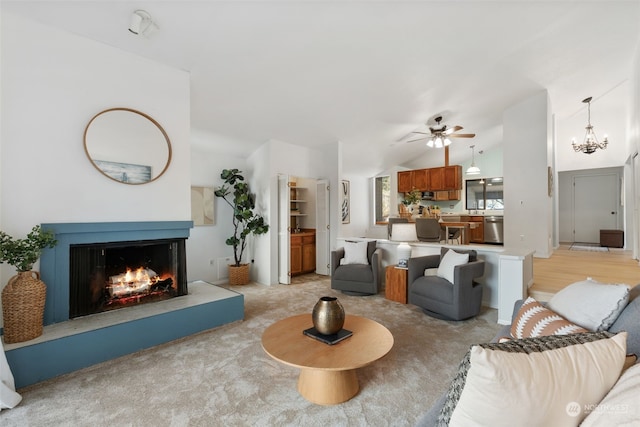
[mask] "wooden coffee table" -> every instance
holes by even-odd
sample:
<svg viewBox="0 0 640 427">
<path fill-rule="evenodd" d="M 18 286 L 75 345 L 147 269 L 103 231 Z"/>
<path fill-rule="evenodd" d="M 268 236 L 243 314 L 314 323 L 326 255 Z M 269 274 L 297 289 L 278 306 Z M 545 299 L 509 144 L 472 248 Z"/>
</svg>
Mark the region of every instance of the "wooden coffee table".
<svg viewBox="0 0 640 427">
<path fill-rule="evenodd" d="M 377 322 L 363 317 L 346 315 L 344 328 L 353 331 L 352 336 L 334 345 L 325 344 L 303 334 L 303 330 L 313 326 L 311 314 L 303 314 L 283 319 L 268 327 L 262 335 L 262 346 L 266 353 L 277 361 L 301 369 L 298 381 L 298 390 L 304 398 L 316 404 L 327 405 L 345 402 L 357 394 L 359 386 L 355 369 L 363 367 L 385 356 L 393 348 L 394 339 L 389 330 Z"/>
</svg>

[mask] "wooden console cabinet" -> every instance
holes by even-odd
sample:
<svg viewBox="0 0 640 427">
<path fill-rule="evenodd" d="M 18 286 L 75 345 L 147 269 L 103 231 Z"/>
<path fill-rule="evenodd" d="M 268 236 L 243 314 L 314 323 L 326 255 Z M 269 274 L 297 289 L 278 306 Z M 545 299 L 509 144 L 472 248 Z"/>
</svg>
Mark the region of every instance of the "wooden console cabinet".
<svg viewBox="0 0 640 427">
<path fill-rule="evenodd" d="M 315 232 L 307 231 L 302 231 L 304 232 L 292 234 L 290 241 L 290 271 L 292 276 L 301 274 L 314 272 L 316 267 L 316 247 Z"/>
<path fill-rule="evenodd" d="M 386 266 L 385 275 L 385 295 L 386 299 L 391 300 L 405 304 L 407 303 L 407 284 L 408 270 L 405 268 L 399 268 L 394 265 Z"/>
</svg>

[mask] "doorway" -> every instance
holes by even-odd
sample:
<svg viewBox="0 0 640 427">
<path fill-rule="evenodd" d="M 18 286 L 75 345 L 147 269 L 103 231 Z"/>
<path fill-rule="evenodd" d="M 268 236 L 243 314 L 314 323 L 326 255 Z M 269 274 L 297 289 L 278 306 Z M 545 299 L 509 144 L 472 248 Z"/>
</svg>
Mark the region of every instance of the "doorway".
<svg viewBox="0 0 640 427">
<path fill-rule="evenodd" d="M 328 216 L 328 186 L 326 181 L 316 179 L 285 175 L 278 175 L 278 282 L 282 284 L 290 284 L 292 276 L 308 273 L 314 273 L 324 275 L 329 274 L 326 267 L 328 260 L 329 249 Z"/>
<path fill-rule="evenodd" d="M 599 245 L 600 237 L 600 230 L 616 230 L 621 229 L 622 220 L 621 209 L 621 168 L 602 168 L 604 169 L 563 172 L 559 174 L 560 241 L 567 242 L 594 243 Z"/>
</svg>

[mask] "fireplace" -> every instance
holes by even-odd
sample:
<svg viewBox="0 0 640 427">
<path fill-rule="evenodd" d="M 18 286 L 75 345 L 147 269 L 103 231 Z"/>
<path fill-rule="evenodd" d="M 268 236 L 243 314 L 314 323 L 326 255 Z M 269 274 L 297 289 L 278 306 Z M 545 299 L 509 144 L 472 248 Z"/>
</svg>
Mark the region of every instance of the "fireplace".
<svg viewBox="0 0 640 427">
<path fill-rule="evenodd" d="M 44 250 L 40 262 L 40 271 L 47 288 L 44 318 L 45 325 L 66 321 L 70 319 L 123 307 L 144 304 L 187 294 L 185 243 L 192 225 L 192 221 L 160 221 L 154 222 L 53 223 L 42 224 L 43 229 L 53 231 L 58 242 L 54 248 Z M 134 276 L 147 274 L 149 280 Z"/>
<path fill-rule="evenodd" d="M 136 305 L 160 301 L 187 294 L 185 244 L 184 239 L 158 239 L 147 241 L 117 242 L 91 244 L 70 244 L 69 303 L 69 318 L 73 318 Z"/>
</svg>

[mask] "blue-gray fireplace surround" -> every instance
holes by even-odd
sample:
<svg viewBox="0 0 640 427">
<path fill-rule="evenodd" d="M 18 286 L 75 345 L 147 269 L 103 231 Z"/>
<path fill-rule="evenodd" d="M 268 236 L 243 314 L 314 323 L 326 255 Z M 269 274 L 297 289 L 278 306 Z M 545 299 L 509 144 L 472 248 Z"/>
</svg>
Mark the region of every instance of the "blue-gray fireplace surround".
<svg viewBox="0 0 640 427">
<path fill-rule="evenodd" d="M 161 312 L 142 318 L 52 339 L 37 339 L 23 343 L 5 345 L 5 352 L 18 389 L 69 372 L 232 322 L 244 319 L 244 298 L 242 294 L 231 292 L 232 296 L 218 300 L 198 304 L 171 311 Z M 48 325 L 52 327 L 61 322 L 76 322 L 76 318 L 69 320 L 69 270 L 71 245 L 82 244 L 136 241 L 148 241 L 162 239 L 187 239 L 193 225 L 192 221 L 161 221 L 157 222 L 43 223 L 42 229 L 53 231 L 58 242 L 54 248 L 44 250 L 40 262 L 40 274 L 47 287 L 44 320 L 46 337 Z M 153 328 L 158 324 L 167 325 L 162 328 Z"/>
</svg>

